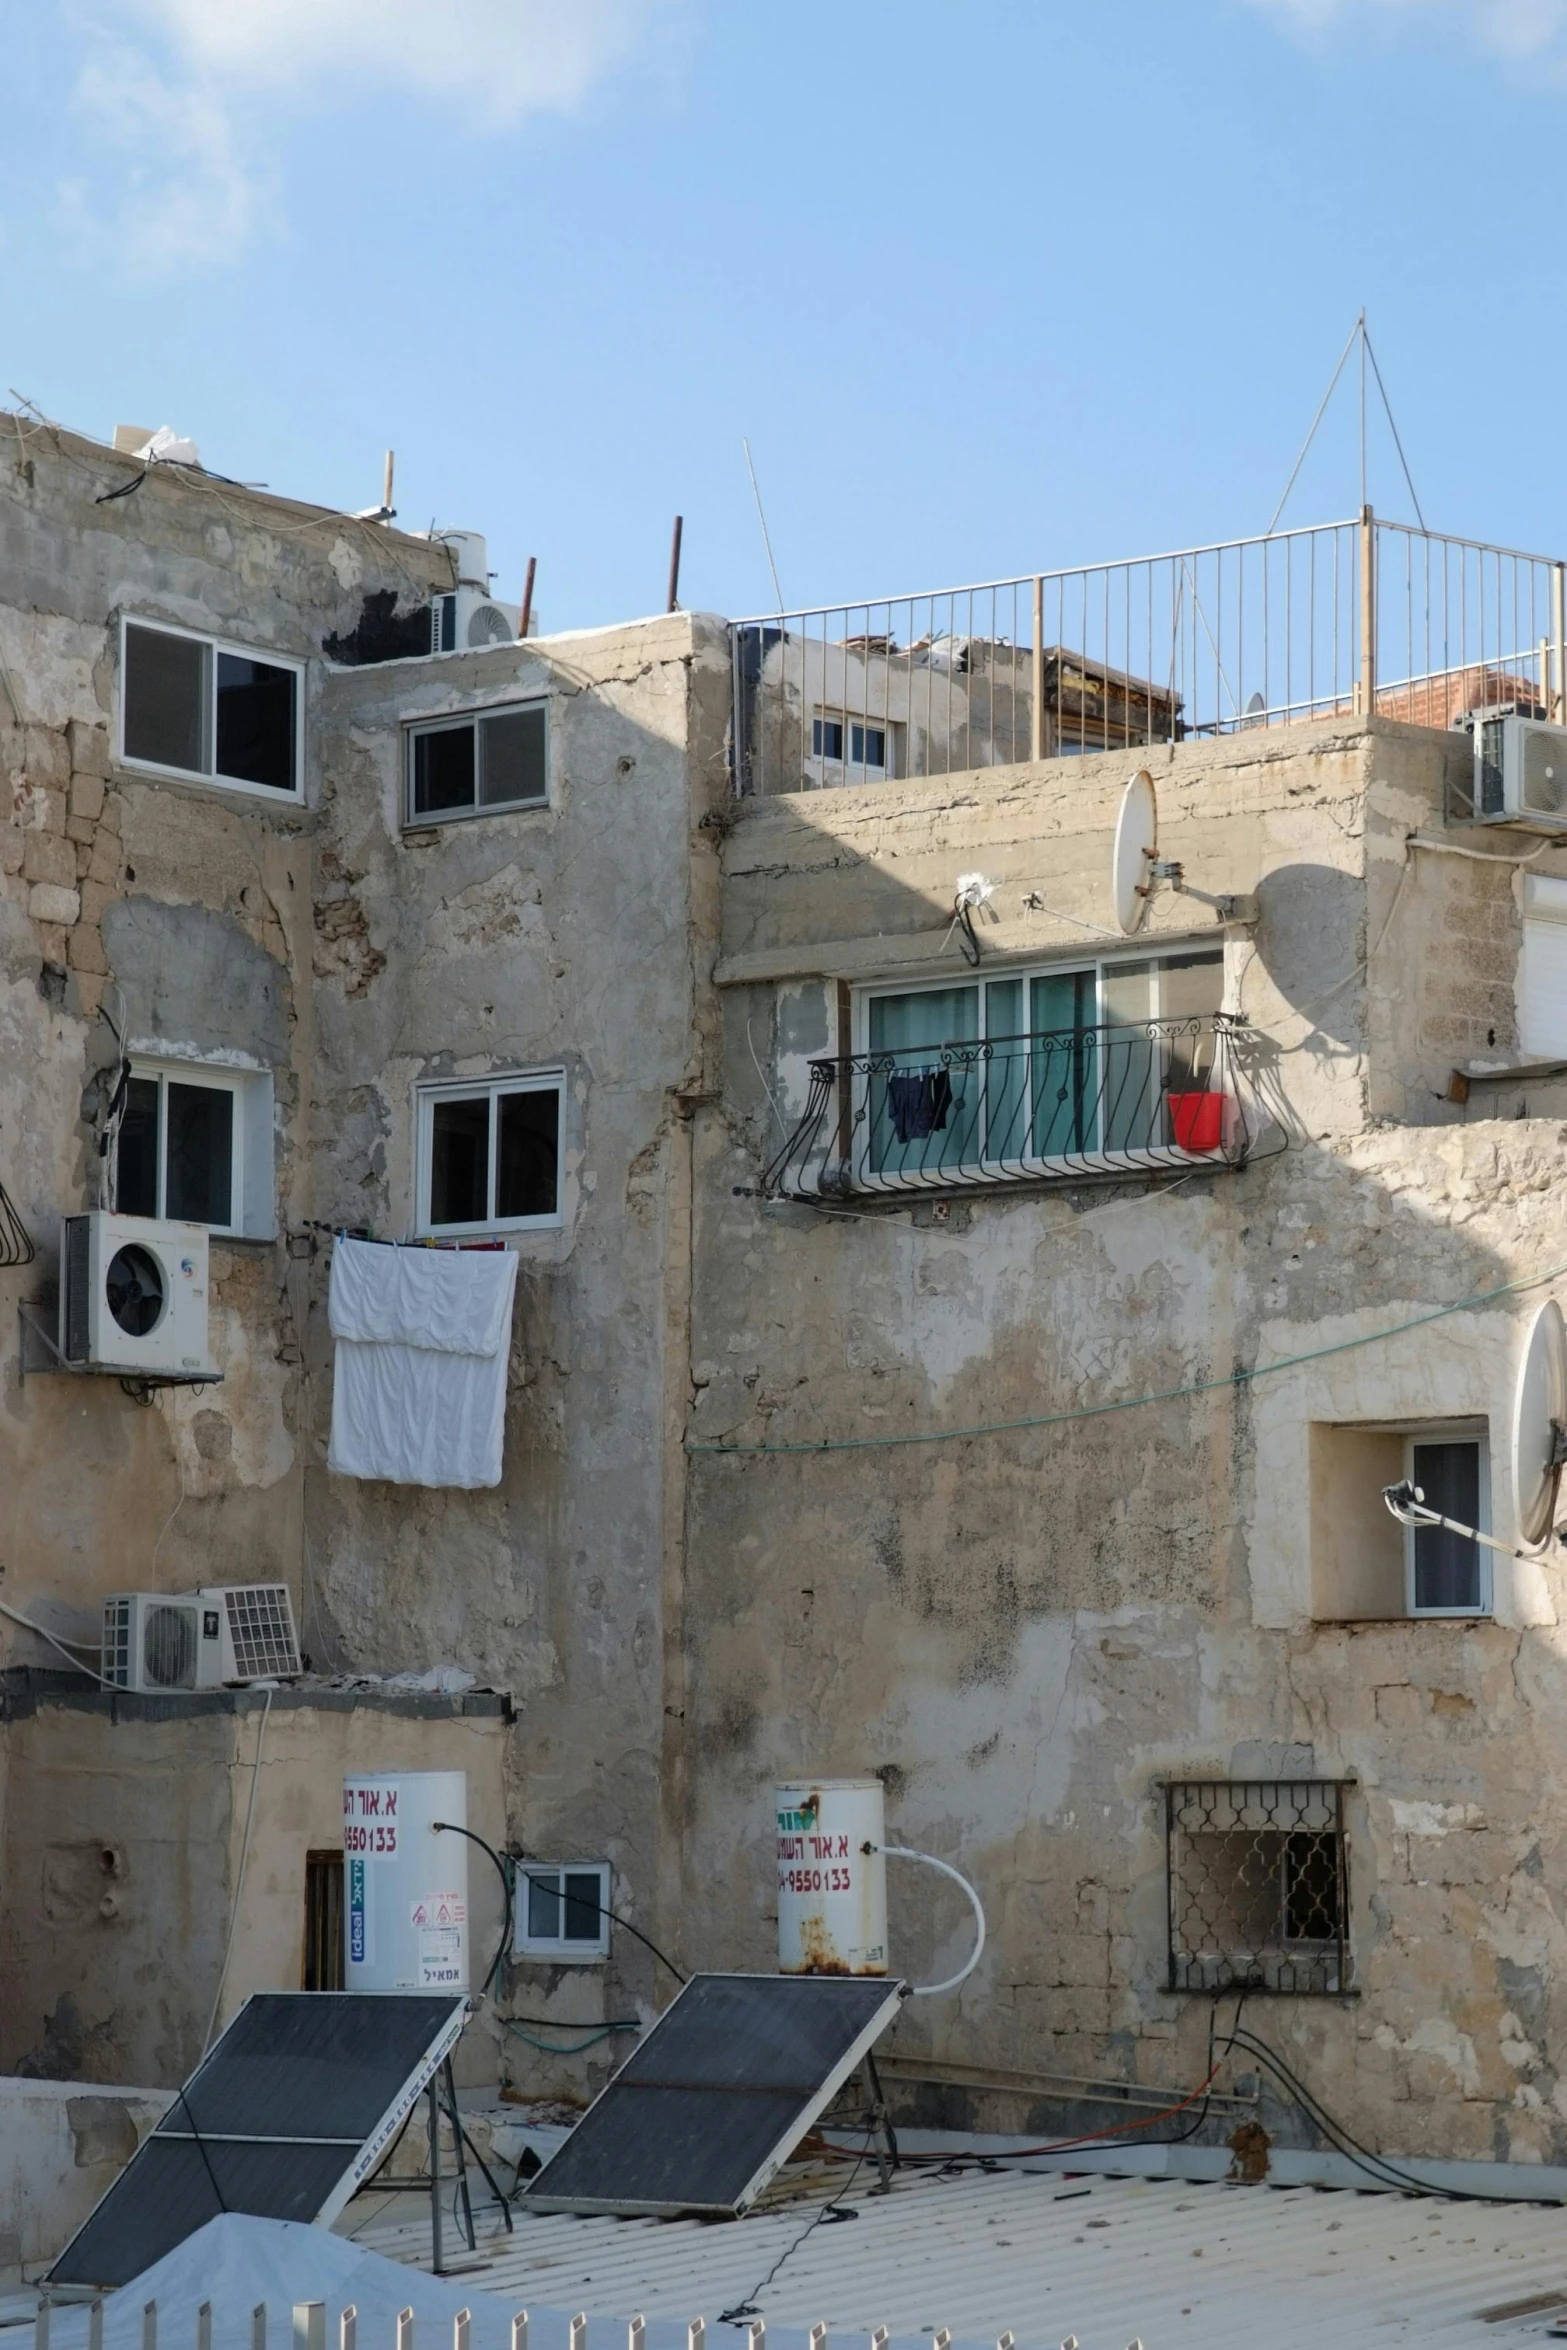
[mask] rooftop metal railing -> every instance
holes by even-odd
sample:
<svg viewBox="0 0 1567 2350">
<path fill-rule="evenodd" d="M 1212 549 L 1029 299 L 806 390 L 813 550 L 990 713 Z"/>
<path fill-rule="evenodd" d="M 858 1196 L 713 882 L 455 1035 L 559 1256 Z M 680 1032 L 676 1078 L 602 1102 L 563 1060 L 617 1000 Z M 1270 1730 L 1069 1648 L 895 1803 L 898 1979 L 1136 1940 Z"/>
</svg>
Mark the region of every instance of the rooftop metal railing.
<svg viewBox="0 0 1567 2350">
<path fill-rule="evenodd" d="M 82 2305 L 51 2301 L 47 2285 L 41 2292 L 30 2350 L 49 2350 L 56 2340 L 87 2350 L 123 2350 L 134 2341 L 144 2350 L 175 2343 L 183 2350 L 228 2350 L 248 2339 L 249 2350 L 268 2350 L 269 2310 L 265 2303 L 243 2311 L 203 2301 L 192 2316 L 187 2303 L 168 2310 L 151 2298 L 138 2311 L 121 2306 L 136 2291 L 133 2284 L 111 2299 L 95 2297 L 85 2306 L 86 2326 L 71 2323 L 82 2314 Z M 334 2323 L 323 2300 L 294 2302 L 270 2335 L 291 2350 L 415 2350 L 431 2343 L 441 2350 L 477 2350 L 481 2339 L 493 2346 L 497 2329 L 487 2310 L 481 2318 L 465 2307 L 448 2318 L 417 2317 L 412 2305 L 372 2325 L 355 2305 L 338 2306 Z M 604 2350 L 623 2342 L 628 2350 L 649 2350 L 649 2337 L 685 2333 L 685 2350 L 707 2350 L 710 2323 L 701 2315 L 675 2324 L 634 2314 L 629 2321 L 520 2309 L 505 2327 L 511 2350 L 591 2350 Z M 842 2342 L 873 2350 L 893 2350 L 893 2337 L 887 2326 L 829 2328 L 826 2323 L 773 2326 L 759 2315 L 748 2323 L 717 2321 L 713 2332 L 735 2341 L 743 2332 L 748 2350 L 767 2350 L 770 2333 L 776 2350 L 827 2350 Z M 922 2338 L 944 2350 L 954 2341 L 947 2326 L 931 2323 L 899 2333 L 902 2344 Z M 1015 2350 L 1016 2335 L 1010 2329 L 995 2336 L 996 2350 Z"/>
<path fill-rule="evenodd" d="M 1235 1078 L 1238 1024 L 1222 1015 L 1198 1015 L 930 1045 L 902 1046 L 812 1061 L 805 1112 L 764 1173 L 765 1192 L 815 1201 L 855 1193 L 908 1193 L 1036 1179 L 1067 1179 L 1243 1162 L 1248 1142 L 1247 1121 Z"/>
<path fill-rule="evenodd" d="M 1561 561 L 1376 520 L 1369 507 L 1357 518 L 1110 564 L 744 620 L 733 625 L 735 789 L 747 795 L 880 783 L 1069 755 L 1210 737 L 1326 716 L 1370 713 L 1446 728 L 1467 710 L 1507 703 L 1561 717 L 1567 568 Z"/>
</svg>

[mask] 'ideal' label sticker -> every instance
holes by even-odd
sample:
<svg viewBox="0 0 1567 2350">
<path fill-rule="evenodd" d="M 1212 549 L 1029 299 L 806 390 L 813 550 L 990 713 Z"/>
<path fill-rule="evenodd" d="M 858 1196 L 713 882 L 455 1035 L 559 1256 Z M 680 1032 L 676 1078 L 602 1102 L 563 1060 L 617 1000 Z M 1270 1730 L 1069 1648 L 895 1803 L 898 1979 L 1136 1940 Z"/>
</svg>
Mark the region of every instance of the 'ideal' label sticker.
<svg viewBox="0 0 1567 2350">
<path fill-rule="evenodd" d="M 374 1964 L 374 1946 L 372 1881 L 364 1859 L 359 1857 L 348 1860 L 349 1929 L 348 1947 L 350 1961 L 357 1965 Z"/>
</svg>

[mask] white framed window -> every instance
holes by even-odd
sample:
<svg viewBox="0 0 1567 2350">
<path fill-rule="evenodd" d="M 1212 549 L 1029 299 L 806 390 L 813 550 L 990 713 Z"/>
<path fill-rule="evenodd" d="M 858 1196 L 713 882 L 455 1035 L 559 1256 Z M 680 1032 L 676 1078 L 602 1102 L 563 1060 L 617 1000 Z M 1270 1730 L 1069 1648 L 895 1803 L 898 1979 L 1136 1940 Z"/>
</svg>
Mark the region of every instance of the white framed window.
<svg viewBox="0 0 1567 2350">
<path fill-rule="evenodd" d="M 549 731 L 547 702 L 540 700 L 412 723 L 406 727 L 406 822 L 421 825 L 484 814 L 540 807 L 548 804 Z"/>
<path fill-rule="evenodd" d="M 841 768 L 876 780 L 895 775 L 901 771 L 900 748 L 901 723 L 880 715 L 819 708 L 812 716 L 811 757 L 818 768 Z"/>
<path fill-rule="evenodd" d="M 232 1071 L 191 1062 L 145 1060 L 132 1055 L 115 1143 L 115 1206 L 120 1213 L 204 1224 L 217 1234 L 269 1238 L 274 1230 L 272 1119 L 272 1083 L 269 1073 Z"/>
<path fill-rule="evenodd" d="M 597 1961 L 609 1955 L 610 1865 L 601 1862 L 529 1863 L 518 1866 L 515 1882 L 513 1955 L 519 1958 L 543 1958 L 558 1961 Z"/>
<path fill-rule="evenodd" d="M 999 971 L 992 977 L 860 989 L 854 1004 L 854 1051 L 863 1059 L 854 1116 L 863 1156 L 855 1178 L 872 1186 L 957 1174 L 1026 1174 L 1077 1161 L 1113 1160 L 1117 1155 L 1202 1155 L 1226 1148 L 1226 1098 L 1221 1088 L 1216 1017 L 1223 1006 L 1223 952 L 1205 949 L 1177 954 Z"/>
<path fill-rule="evenodd" d="M 131 617 L 122 621 L 119 756 L 126 767 L 190 776 L 272 800 L 298 801 L 303 795 L 303 662 Z"/>
<path fill-rule="evenodd" d="M 1491 1532 L 1488 1433 L 1485 1422 L 1470 1423 L 1441 1423 L 1404 1432 L 1404 1475 L 1422 1494 L 1425 1506 L 1458 1523 Z M 1412 1617 L 1489 1615 L 1492 1608 L 1491 1554 L 1484 1546 L 1442 1527 L 1414 1526 L 1404 1528 L 1406 1612 Z"/>
<path fill-rule="evenodd" d="M 471 1082 L 420 1087 L 417 1102 L 418 1174 L 417 1223 L 423 1236 L 463 1235 L 554 1227 L 562 1223 L 562 1116 L 564 1072 L 557 1070 Z"/>
<path fill-rule="evenodd" d="M 1567 879 L 1528 873 L 1522 884 L 1522 941 L 1517 986 L 1517 1015 L 1520 1047 L 1525 1054 L 1542 1057 L 1567 1057 Z"/>
</svg>

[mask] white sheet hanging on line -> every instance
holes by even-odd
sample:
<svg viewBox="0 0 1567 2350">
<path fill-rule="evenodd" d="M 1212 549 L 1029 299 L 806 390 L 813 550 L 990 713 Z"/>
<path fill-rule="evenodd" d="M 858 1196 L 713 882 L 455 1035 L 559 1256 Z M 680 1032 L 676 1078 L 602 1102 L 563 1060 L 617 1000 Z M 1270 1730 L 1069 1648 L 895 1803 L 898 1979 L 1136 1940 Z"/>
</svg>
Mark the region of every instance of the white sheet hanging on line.
<svg viewBox="0 0 1567 2350">
<path fill-rule="evenodd" d="M 328 1315 L 335 1344 L 332 1425 L 327 1467 L 338 1474 L 427 1486 L 487 1487 L 500 1483 L 512 1310 L 518 1261 L 513 1251 L 405 1248 L 340 1239 L 334 1242 Z"/>
</svg>

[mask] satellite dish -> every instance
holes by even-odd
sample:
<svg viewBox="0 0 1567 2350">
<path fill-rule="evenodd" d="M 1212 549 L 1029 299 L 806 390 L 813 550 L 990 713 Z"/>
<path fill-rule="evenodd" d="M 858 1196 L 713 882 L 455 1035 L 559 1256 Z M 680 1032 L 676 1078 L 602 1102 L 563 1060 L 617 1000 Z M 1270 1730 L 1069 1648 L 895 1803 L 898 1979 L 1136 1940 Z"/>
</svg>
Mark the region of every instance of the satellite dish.
<svg viewBox="0 0 1567 2350">
<path fill-rule="evenodd" d="M 1555 1299 L 1542 1303 L 1531 1325 L 1519 1371 L 1514 1408 L 1512 1465 L 1517 1527 L 1521 1542 L 1539 1546 L 1549 1538 L 1555 1522 L 1562 1467 L 1562 1434 L 1567 1425 L 1567 1327 Z"/>
<path fill-rule="evenodd" d="M 1139 770 L 1125 785 L 1118 813 L 1112 855 L 1112 897 L 1116 919 L 1123 933 L 1130 936 L 1138 930 L 1146 914 L 1157 844 L 1157 811 L 1154 781 L 1147 769 Z"/>
</svg>

